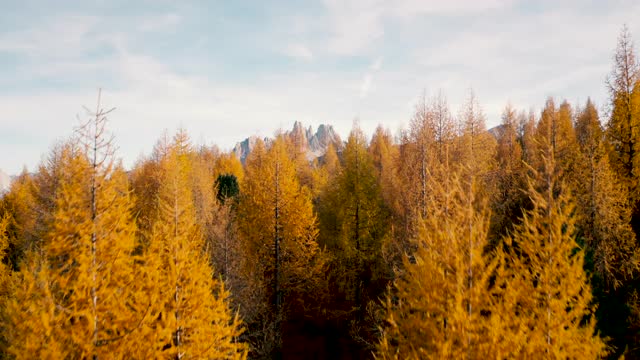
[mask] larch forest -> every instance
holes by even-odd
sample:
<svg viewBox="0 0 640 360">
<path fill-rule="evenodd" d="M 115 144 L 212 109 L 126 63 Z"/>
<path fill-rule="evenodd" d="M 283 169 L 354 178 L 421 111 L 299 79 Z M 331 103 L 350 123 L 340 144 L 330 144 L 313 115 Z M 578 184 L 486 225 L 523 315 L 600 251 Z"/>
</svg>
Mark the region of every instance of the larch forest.
<svg viewBox="0 0 640 360">
<path fill-rule="evenodd" d="M 10 359 L 527 359 L 563 359 L 640 358 L 640 63 L 628 30 L 623 28 L 616 43 L 612 65 L 606 83 L 610 97 L 602 112 L 590 99 L 580 105 L 549 97 L 540 113 L 504 106 L 500 125 L 488 131 L 478 98 L 472 91 L 455 115 L 443 93 L 418 101 L 408 127 L 394 135 L 381 124 L 370 139 L 355 122 L 346 142 L 330 145 L 323 157 L 309 161 L 295 138 L 279 131 L 271 141 L 258 140 L 246 159 L 206 146 L 195 146 L 184 129 L 160 138 L 150 153 L 126 171 L 117 156 L 117 140 L 110 135 L 107 118 L 119 115 L 100 103 L 65 141 L 54 144 L 35 172 L 22 172 L 0 200 L 0 357 Z"/>
</svg>

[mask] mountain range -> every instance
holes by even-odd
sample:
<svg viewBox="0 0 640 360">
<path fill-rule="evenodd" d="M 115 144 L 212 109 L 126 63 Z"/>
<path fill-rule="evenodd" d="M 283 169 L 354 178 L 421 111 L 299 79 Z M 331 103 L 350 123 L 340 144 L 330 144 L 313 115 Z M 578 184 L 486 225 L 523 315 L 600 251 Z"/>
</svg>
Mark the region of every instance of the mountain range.
<svg viewBox="0 0 640 360">
<path fill-rule="evenodd" d="M 301 122 L 296 121 L 293 126 L 293 130 L 286 131 L 283 135 L 294 143 L 298 145 L 301 150 L 304 151 L 308 160 L 312 161 L 317 158 L 321 157 L 325 154 L 329 144 L 333 144 L 339 148 L 342 146 L 342 141 L 331 125 L 323 124 L 320 125 L 314 133 L 312 126 L 305 128 Z M 247 157 L 254 148 L 259 137 L 255 136 L 251 136 L 236 144 L 232 152 L 244 163 Z M 267 145 L 274 140 L 270 138 L 262 139 Z"/>
</svg>

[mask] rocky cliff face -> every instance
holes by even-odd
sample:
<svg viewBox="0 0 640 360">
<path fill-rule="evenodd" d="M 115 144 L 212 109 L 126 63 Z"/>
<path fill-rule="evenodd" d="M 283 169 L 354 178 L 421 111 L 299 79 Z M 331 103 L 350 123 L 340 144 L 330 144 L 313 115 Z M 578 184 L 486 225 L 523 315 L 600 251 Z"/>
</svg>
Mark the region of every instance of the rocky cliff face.
<svg viewBox="0 0 640 360">
<path fill-rule="evenodd" d="M 301 123 L 296 121 L 291 131 L 285 132 L 284 136 L 288 137 L 301 151 L 305 153 L 308 160 L 311 161 L 324 155 L 329 145 L 333 143 L 339 149 L 342 145 L 342 141 L 331 125 L 321 124 L 314 134 L 313 128 L 309 127 L 305 129 Z M 233 150 L 233 152 L 243 163 L 254 147 L 258 137 L 252 136 L 236 144 Z M 264 139 L 267 146 L 273 139 Z"/>
<path fill-rule="evenodd" d="M 253 149 L 256 143 L 259 138 L 256 136 L 252 136 L 242 141 L 237 143 L 234 148 L 232 152 L 244 163 L 245 160 L 250 153 Z"/>
</svg>

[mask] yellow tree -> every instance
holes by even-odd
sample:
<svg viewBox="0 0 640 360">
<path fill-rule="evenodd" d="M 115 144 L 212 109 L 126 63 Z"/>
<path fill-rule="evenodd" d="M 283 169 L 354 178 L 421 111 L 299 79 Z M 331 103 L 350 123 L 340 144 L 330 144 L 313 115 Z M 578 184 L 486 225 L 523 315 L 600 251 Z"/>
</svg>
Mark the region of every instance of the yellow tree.
<svg viewBox="0 0 640 360">
<path fill-rule="evenodd" d="M 410 248 L 401 228 L 397 236 L 396 231 L 395 224 L 400 224 L 403 218 L 401 202 L 398 196 L 399 180 L 398 182 L 397 171 L 398 147 L 394 143 L 393 138 L 390 132 L 379 125 L 376 129 L 373 135 L 368 149 L 373 160 L 373 165 L 375 169 L 375 174 L 385 206 L 389 210 L 390 220 L 390 234 L 386 238 L 383 244 L 383 256 L 386 262 L 391 266 L 399 266 L 401 263 L 401 256 Z"/>
<path fill-rule="evenodd" d="M 244 276 L 247 280 L 246 290 L 241 290 L 240 301 L 252 301 L 251 307 L 240 307 L 245 312 L 249 325 L 258 326 L 251 335 L 263 336 L 262 340 L 254 342 L 256 354 L 278 353 L 281 349 L 281 323 L 287 316 L 288 312 L 305 305 L 300 303 L 323 292 L 319 278 L 324 266 L 324 257 L 317 244 L 318 229 L 309 190 L 298 182 L 295 164 L 289 156 L 284 137 L 278 136 L 267 151 L 262 142 L 258 141 L 255 148 L 247 159 L 245 179 L 241 186 L 241 196 L 238 211 L 238 224 L 245 254 Z"/>
<path fill-rule="evenodd" d="M 512 172 L 520 167 L 522 160 L 522 147 L 518 139 L 518 114 L 511 104 L 507 104 L 502 112 L 501 121 L 502 119 L 501 126 L 497 134 L 497 150 L 496 154 L 499 167 Z"/>
<path fill-rule="evenodd" d="M 393 196 L 398 200 L 398 218 L 397 227 L 394 231 L 394 238 L 401 244 L 409 244 L 411 239 L 416 235 L 418 221 L 428 215 L 427 207 L 430 197 L 428 186 L 432 175 L 429 171 L 437 162 L 436 157 L 436 116 L 433 110 L 433 99 L 430 104 L 424 94 L 415 107 L 415 111 L 408 129 L 402 133 L 395 167 L 398 185 Z M 402 249 L 402 253 L 408 249 Z"/>
<path fill-rule="evenodd" d="M 348 317 L 339 320 L 351 322 L 350 335 L 367 347 L 373 344 L 373 337 L 377 327 L 377 320 L 372 305 L 377 305 L 377 299 L 384 291 L 391 276 L 390 265 L 383 260 L 382 252 L 383 246 L 388 237 L 389 221 L 389 213 L 384 203 L 379 184 L 376 179 L 374 161 L 367 147 L 367 141 L 361 129 L 355 124 L 350 134 L 343 152 L 344 164 L 331 190 L 335 206 L 332 210 L 335 214 L 336 241 L 328 249 L 333 256 L 330 273 L 333 299 L 337 311 Z"/>
<path fill-rule="evenodd" d="M 583 185 L 577 195 L 580 236 L 584 238 L 587 256 L 587 268 L 593 271 L 592 283 L 599 306 L 597 311 L 600 329 L 611 338 L 611 343 L 616 349 L 619 356 L 627 345 L 635 343 L 633 339 L 625 339 L 625 334 L 630 324 L 629 313 L 620 310 L 634 307 L 629 295 L 634 280 L 638 275 L 638 262 L 640 258 L 635 235 L 630 225 L 631 215 L 631 206 L 627 187 L 622 184 L 611 168 L 597 111 L 593 103 L 589 99 L 583 109 L 579 112 L 576 123 L 577 138 L 581 148 L 581 159 L 582 169 L 580 176 Z"/>
<path fill-rule="evenodd" d="M 638 266 L 638 256 L 635 237 L 630 225 L 631 217 L 628 194 L 616 178 L 615 174 L 611 171 L 604 144 L 604 136 L 595 106 L 589 99 L 584 108 L 578 115 L 576 127 L 581 148 L 584 167 L 581 177 L 586 185 L 580 200 L 580 212 L 582 213 L 581 226 L 582 235 L 586 237 L 588 247 L 594 256 L 593 262 L 596 271 L 606 284 L 607 288 L 617 288 L 624 280 L 632 278 Z"/>
<path fill-rule="evenodd" d="M 394 285 L 393 291 L 387 298 L 386 307 L 387 325 L 383 330 L 383 335 L 376 355 L 383 359 L 403 359 L 488 358 L 499 358 L 499 344 L 492 333 L 495 323 L 493 319 L 493 298 L 490 288 L 494 267 L 498 263 L 482 252 L 488 243 L 489 215 L 485 202 L 477 198 L 475 187 L 455 174 L 450 173 L 443 182 L 430 182 L 430 189 L 442 201 L 431 210 L 432 214 L 421 222 L 416 242 L 417 251 L 404 257 L 404 267 Z"/>
<path fill-rule="evenodd" d="M 64 168 L 51 228 L 43 247 L 52 268 L 51 275 L 54 281 L 55 301 L 63 310 L 66 331 L 79 356 L 113 356 L 115 349 L 122 349 L 118 342 L 133 330 L 143 314 L 133 314 L 128 306 L 128 290 L 134 281 L 132 252 L 134 248 L 135 225 L 130 216 L 131 205 L 126 175 L 121 168 L 114 168 L 112 163 L 103 163 L 97 156 L 110 156 L 110 154 L 98 155 L 96 151 L 90 150 L 88 159 L 84 154 L 73 154 Z"/>
<path fill-rule="evenodd" d="M 141 251 L 148 246 L 151 240 L 153 224 L 157 221 L 158 212 L 157 203 L 157 195 L 160 183 L 160 169 L 158 163 L 150 159 L 140 159 L 135 165 L 130 174 L 130 187 L 132 192 L 135 196 L 132 210 L 136 223 L 137 237 L 137 246 Z"/>
<path fill-rule="evenodd" d="M 70 342 L 64 326 L 64 316 L 55 302 L 52 290 L 54 286 L 48 263 L 42 256 L 31 250 L 26 253 L 25 259 L 21 265 L 21 271 L 13 274 L 10 286 L 11 293 L 5 298 L 1 299 L 1 308 L 2 323 L 0 327 L 5 342 L 4 347 L 5 353 L 17 359 L 46 359 L 77 358 L 78 354 L 74 350 L 74 345 Z"/>
<path fill-rule="evenodd" d="M 230 153 L 222 153 L 215 147 L 201 146 L 197 149 L 192 149 L 186 158 L 190 162 L 189 171 L 189 187 L 192 192 L 197 224 L 200 228 L 205 242 L 205 247 L 216 275 L 221 276 L 227 286 L 233 287 L 238 280 L 240 259 L 239 246 L 235 219 L 237 206 L 238 180 L 243 178 L 244 171 L 240 160 L 234 155 Z"/>
<path fill-rule="evenodd" d="M 568 183 L 573 186 L 575 182 L 573 177 L 576 173 L 575 166 L 577 166 L 579 149 L 572 122 L 572 113 L 571 106 L 565 101 L 557 108 L 554 99 L 550 98 L 547 100 L 536 129 L 535 140 L 539 149 L 549 142 L 558 168 L 561 169 Z M 540 156 L 544 152 L 539 150 L 536 153 L 537 158 L 531 163 L 541 170 L 543 161 Z"/>
<path fill-rule="evenodd" d="M 54 144 L 47 157 L 41 162 L 36 173 L 31 174 L 25 170 L 12 182 L 10 190 L 2 199 L 6 211 L 12 215 L 10 240 L 11 248 L 9 256 L 9 260 L 15 268 L 22 259 L 24 253 L 30 250 L 39 249 L 51 225 L 52 218 L 55 208 L 55 199 L 62 178 L 61 173 L 64 162 L 63 158 L 70 152 L 78 151 L 78 143 L 73 141 L 65 141 Z"/>
<path fill-rule="evenodd" d="M 521 214 L 524 203 L 524 195 L 521 190 L 524 186 L 523 149 L 518 134 L 518 119 L 525 115 L 519 116 L 514 108 L 509 104 L 503 109 L 501 126 L 497 130 L 497 143 L 496 158 L 497 166 L 495 178 L 496 184 L 492 196 L 491 206 L 493 211 L 492 228 L 492 234 L 504 235 L 510 228 L 511 224 L 516 223 Z"/>
<path fill-rule="evenodd" d="M 144 257 L 146 268 L 146 280 L 149 284 L 147 296 L 154 300 L 151 320 L 144 323 L 147 328 L 140 333 L 147 335 L 148 348 L 145 357 L 180 358 L 186 357 L 216 359 L 242 358 L 246 355 L 244 345 L 237 343 L 236 339 L 240 334 L 239 320 L 231 314 L 226 301 L 228 294 L 221 281 L 215 280 L 204 249 L 204 242 L 201 231 L 195 222 L 196 214 L 189 179 L 189 163 L 190 147 L 185 131 L 179 131 L 164 157 L 160 161 L 161 177 L 158 199 L 158 218 L 153 227 L 151 241 Z"/>
<path fill-rule="evenodd" d="M 4 286 L 0 298 L 3 298 L 1 331 L 5 341 L 5 351 L 18 358 L 42 357 L 58 358 L 70 353 L 63 351 L 63 336 L 55 336 L 56 323 L 59 319 L 59 311 L 53 304 L 50 285 L 53 281 L 48 268 L 42 248 L 50 228 L 55 207 L 56 196 L 62 176 L 62 169 L 68 163 L 70 154 L 76 152 L 77 145 L 70 141 L 54 146 L 46 160 L 40 165 L 37 173 L 31 176 L 26 170 L 12 183 L 10 191 L 2 199 L 2 216 L 0 236 L 9 248 L 3 248 L 2 263 L 7 265 Z M 22 270 L 9 276 L 13 268 Z"/>
<path fill-rule="evenodd" d="M 537 152 L 537 145 L 535 140 L 536 126 L 536 116 L 531 108 L 527 115 L 521 114 L 518 119 L 518 135 L 522 148 L 523 160 L 528 163 L 531 164 L 535 163 Z"/>
<path fill-rule="evenodd" d="M 516 225 L 513 234 L 504 240 L 508 250 L 507 275 L 500 278 L 506 280 L 505 298 L 511 299 L 500 304 L 499 313 L 508 324 L 506 328 L 514 332 L 511 338 L 520 342 L 519 346 L 514 346 L 506 357 L 527 358 L 542 356 L 552 359 L 581 358 L 597 359 L 606 353 L 604 341 L 596 334 L 591 289 L 583 265 L 584 253 L 575 240 L 575 208 L 574 201 L 568 190 L 560 183 L 559 172 L 551 139 L 545 138 L 540 156 L 543 167 L 539 170 L 529 169 L 534 175 L 529 180 L 529 194 L 534 208 L 524 214 L 521 224 Z"/>
<path fill-rule="evenodd" d="M 144 248 L 149 245 L 153 226 L 157 220 L 158 212 L 157 196 L 160 185 L 162 172 L 160 166 L 161 159 L 166 156 L 164 148 L 169 145 L 163 140 L 158 141 L 155 146 L 151 157 L 147 158 L 140 158 L 136 163 L 130 173 L 130 188 L 135 195 L 133 208 L 132 210 L 135 217 L 137 228 L 138 247 Z"/>
<path fill-rule="evenodd" d="M 628 27 L 625 25 L 620 33 L 614 55 L 614 62 L 612 71 L 607 81 L 610 98 L 611 113 L 607 125 L 607 138 L 611 145 L 611 165 L 622 180 L 624 186 L 628 187 L 636 212 L 638 211 L 636 203 L 640 197 L 638 184 L 640 160 L 640 128 L 640 67 Z"/>
<path fill-rule="evenodd" d="M 234 175 L 240 183 L 243 181 L 244 174 L 244 170 L 240 161 L 236 156 L 231 153 L 223 153 L 218 156 L 215 161 L 214 172 L 214 178 L 216 178 L 220 175 L 228 174 L 230 175 Z"/>
<path fill-rule="evenodd" d="M 16 311 L 11 325 L 25 320 L 24 316 L 31 316 L 36 324 L 47 316 L 50 324 L 55 324 L 56 331 L 47 339 L 66 352 L 68 357 L 84 357 L 125 356 L 127 350 L 123 339 L 131 340 L 131 334 L 135 331 L 145 314 L 134 311 L 131 289 L 133 282 L 133 252 L 135 227 L 130 214 L 131 205 L 125 171 L 114 164 L 111 138 L 106 135 L 106 112 L 101 107 L 98 99 L 98 109 L 78 131 L 80 146 L 64 147 L 56 165 L 58 177 L 54 198 L 53 212 L 41 245 L 33 251 L 17 279 L 15 301 L 42 311 Z M 25 347 L 30 340 L 17 341 L 15 347 Z M 32 295 L 28 289 L 42 289 Z M 45 306 L 33 306 L 34 302 Z"/>
<path fill-rule="evenodd" d="M 241 254 L 240 250 L 241 248 L 238 236 L 236 217 L 239 191 L 239 184 L 238 177 L 230 173 L 220 173 L 216 178 L 213 188 L 215 194 L 214 205 L 212 211 L 214 221 L 208 225 L 207 229 L 208 235 L 208 242 L 207 247 L 211 255 L 211 260 L 215 270 L 225 281 L 229 285 L 234 288 L 233 283 L 237 279 L 240 272 Z"/>
<path fill-rule="evenodd" d="M 30 249 L 38 246 L 46 229 L 47 220 L 51 217 L 53 206 L 46 211 L 38 211 L 41 204 L 38 195 L 40 188 L 34 180 L 34 176 L 29 174 L 25 169 L 11 184 L 10 189 L 3 197 L 0 201 L 3 211 L 11 216 L 11 221 L 7 230 L 10 230 L 7 240 L 11 245 L 11 253 L 7 254 L 11 263 L 15 266 L 20 262 L 24 253 Z M 53 199 L 47 198 L 48 201 L 52 203 Z"/>
<path fill-rule="evenodd" d="M 336 212 L 334 210 L 340 202 L 340 200 L 335 191 L 338 179 L 342 171 L 342 166 L 335 146 L 330 142 L 326 153 L 315 173 L 315 185 L 314 202 L 318 213 L 319 223 L 319 232 L 318 241 L 320 246 L 332 249 L 337 247 L 338 236 L 340 228 Z"/>
<path fill-rule="evenodd" d="M 457 165 L 461 167 L 466 177 L 476 179 L 479 192 L 491 192 L 490 187 L 493 185 L 487 175 L 494 169 L 494 160 L 496 149 L 496 142 L 494 137 L 487 131 L 485 123 L 486 121 L 485 116 L 472 90 L 461 109 L 459 119 L 461 129 L 458 140 L 457 147 Z"/>
<path fill-rule="evenodd" d="M 7 343 L 8 332 L 7 334 L 8 327 L 6 323 L 11 318 L 6 315 L 6 308 L 9 300 L 12 270 L 9 264 L 8 252 L 9 244 L 10 246 L 9 228 L 11 217 L 10 213 L 5 209 L 3 204 L 0 201 L 0 321 L 0 350 L 0 354 L 3 354 L 6 350 Z"/>
<path fill-rule="evenodd" d="M 396 187 L 395 171 L 394 166 L 397 156 L 397 148 L 393 142 L 393 138 L 389 131 L 379 125 L 376 129 L 373 135 L 368 149 L 373 159 L 373 164 L 375 168 L 375 174 L 382 192 L 383 197 L 388 205 L 391 208 L 395 202 L 394 191 Z"/>
<path fill-rule="evenodd" d="M 11 273 L 12 269 L 10 267 L 7 255 L 8 255 L 9 239 L 9 226 L 11 218 L 9 213 L 0 207 L 0 304 L 6 299 L 9 293 L 9 288 L 11 277 Z"/>
<path fill-rule="evenodd" d="M 436 98 L 435 96 L 431 101 L 430 110 L 433 121 L 433 128 L 436 146 L 435 151 L 436 157 L 440 163 L 445 163 L 449 161 L 451 144 L 455 135 L 455 123 L 450 112 L 446 97 L 441 90 Z"/>
<path fill-rule="evenodd" d="M 495 140 L 491 134 L 486 130 L 486 118 L 472 89 L 460 110 L 459 119 L 458 119 L 460 128 L 459 141 L 457 152 L 459 154 L 458 161 L 471 167 L 472 173 L 477 175 L 488 170 L 492 167 L 492 159 L 495 148 Z"/>
</svg>

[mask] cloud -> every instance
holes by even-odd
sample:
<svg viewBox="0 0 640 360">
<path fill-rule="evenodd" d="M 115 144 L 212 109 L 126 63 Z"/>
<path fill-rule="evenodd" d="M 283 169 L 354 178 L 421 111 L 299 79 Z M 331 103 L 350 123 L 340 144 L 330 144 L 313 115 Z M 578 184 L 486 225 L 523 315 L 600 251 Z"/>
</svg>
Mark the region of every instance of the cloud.
<svg viewBox="0 0 640 360">
<path fill-rule="evenodd" d="M 33 58 L 69 58 L 77 56 L 89 50 L 100 46 L 102 42 L 87 41 L 97 24 L 99 19 L 94 16 L 68 14 L 54 20 L 50 20 L 35 28 L 4 33 L 0 34 L 0 51 L 27 56 Z"/>
<path fill-rule="evenodd" d="M 369 94 L 373 86 L 374 74 L 378 72 L 381 68 L 382 64 L 382 59 L 383 58 L 379 57 L 372 62 L 364 76 L 361 83 L 359 95 L 360 99 L 365 99 Z"/>
<path fill-rule="evenodd" d="M 502 9 L 509 7 L 516 0 L 449 0 L 445 1 L 433 0 L 392 0 L 387 3 L 389 11 L 395 16 L 403 18 L 425 15 L 462 15 L 473 14 L 484 11 Z"/>
<path fill-rule="evenodd" d="M 516 106 L 542 106 L 547 95 L 585 99 L 589 95 L 599 103 L 606 99 L 604 81 L 621 23 L 628 22 L 636 39 L 640 38 L 640 27 L 632 21 L 640 16 L 640 4 L 607 5 L 606 11 L 595 11 L 582 5 L 543 5 L 533 14 L 514 8 L 511 1 L 351 0 L 328 0 L 320 4 L 327 10 L 322 16 L 295 9 L 293 14 L 278 14 L 277 20 L 292 19 L 296 29 L 291 35 L 289 21 L 273 21 L 283 28 L 265 30 L 251 17 L 237 29 L 237 23 L 198 22 L 187 13 L 99 17 L 81 14 L 59 14 L 25 25 L 25 29 L 0 33 L 0 58 L 9 53 L 0 84 L 6 90 L 0 91 L 0 154 L 19 154 L 0 157 L 0 167 L 15 175 L 26 162 L 31 170 L 54 139 L 70 134 L 83 105 L 92 106 L 98 86 L 103 86 L 104 105 L 118 107 L 109 120 L 127 167 L 142 153 L 148 153 L 165 128 L 171 132 L 184 125 L 194 139 L 216 143 L 226 150 L 248 135 L 270 136 L 278 126 L 289 127 L 295 119 L 312 126 L 330 122 L 341 135 L 347 134 L 356 115 L 369 135 L 379 122 L 393 130 L 410 118 L 416 95 L 444 90 L 454 111 L 472 85 L 491 125 L 495 125 L 508 99 Z M 173 41 L 195 42 L 198 37 L 206 38 L 201 51 L 179 55 L 165 43 L 164 32 L 174 31 Z M 282 62 L 282 54 L 306 62 L 303 66 Z M 255 39 L 258 31 L 260 44 L 241 45 L 235 40 Z M 280 52 L 272 59 L 274 47 Z"/>
<path fill-rule="evenodd" d="M 384 34 L 384 28 L 383 24 L 384 14 L 384 4 L 382 1 L 370 0 L 326 0 L 325 5 L 329 13 L 329 25 L 332 32 L 328 42 L 328 49 L 330 52 L 342 55 L 351 55 L 359 53 L 364 50 L 374 42 L 380 39 Z"/>
<path fill-rule="evenodd" d="M 109 69 L 119 86 L 103 88 L 103 103 L 105 107 L 116 106 L 116 110 L 110 117 L 110 127 L 116 136 L 118 155 L 123 157 L 125 166 L 131 167 L 139 154 L 148 153 L 165 128 L 171 132 L 183 125 L 194 139 L 205 139 L 229 150 L 235 143 L 250 135 L 270 136 L 280 123 L 285 129 L 297 119 L 315 127 L 321 123 L 334 123 L 338 131 L 344 132 L 349 129 L 340 126 L 341 120 L 349 122 L 355 113 L 353 104 L 357 98 L 352 87 L 356 74 L 339 77 L 327 77 L 312 73 L 271 75 L 262 81 L 247 84 L 240 81 L 211 80 L 206 74 L 194 76 L 179 73 L 158 58 L 136 52 L 133 48 L 123 48 L 100 65 Z M 0 160 L 0 168 L 12 174 L 19 172 L 25 162 L 31 171 L 50 145 L 57 139 L 62 139 L 69 135 L 77 124 L 76 114 L 84 115 L 82 105 L 92 107 L 95 101 L 97 84 L 87 84 L 71 89 L 37 90 L 29 94 L 0 95 L 0 106 L 3 110 L 3 118 L 12 120 L 7 124 L 0 122 L 0 154 L 20 154 Z M 4 141 L 6 134 L 14 134 L 16 142 Z"/>
<path fill-rule="evenodd" d="M 289 44 L 284 50 L 284 54 L 290 57 L 295 59 L 309 61 L 313 59 L 313 54 L 309 48 L 304 45 L 300 44 Z"/>
<path fill-rule="evenodd" d="M 371 88 L 373 77 L 374 76 L 370 73 L 366 73 L 364 77 L 360 89 L 360 98 L 362 99 L 366 98 Z"/>
<path fill-rule="evenodd" d="M 419 18 L 425 15 L 471 15 L 486 11 L 507 8 L 516 0 L 450 0 L 446 1 L 434 0 L 325 0 L 324 3 L 328 13 L 331 35 L 328 41 L 327 47 L 330 52 L 341 55 L 354 55 L 364 53 L 382 40 L 390 23 L 395 20 L 405 21 Z"/>
</svg>

